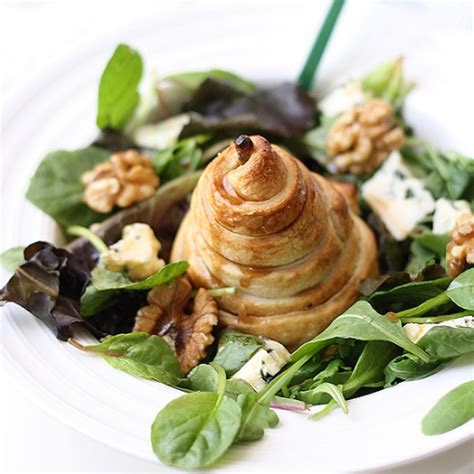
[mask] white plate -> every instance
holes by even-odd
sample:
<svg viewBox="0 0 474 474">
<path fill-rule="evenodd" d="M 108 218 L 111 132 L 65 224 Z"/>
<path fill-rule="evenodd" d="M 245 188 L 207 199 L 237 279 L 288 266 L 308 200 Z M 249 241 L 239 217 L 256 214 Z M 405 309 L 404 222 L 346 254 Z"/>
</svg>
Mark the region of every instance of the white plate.
<svg viewBox="0 0 474 474">
<path fill-rule="evenodd" d="M 280 412 L 281 423 L 276 429 L 268 431 L 261 442 L 233 447 L 216 466 L 217 470 L 240 472 L 314 470 L 315 466 L 321 471 L 362 471 L 409 461 L 432 454 L 467 439 L 474 432 L 472 422 L 439 437 L 424 437 L 420 430 L 421 418 L 440 396 L 455 386 L 472 378 L 472 357 L 464 357 L 447 369 L 425 380 L 408 383 L 349 402 L 350 413 L 347 417 L 337 410 L 320 422 L 310 422 L 302 415 Z M 0 319 L 1 351 L 11 370 L 25 386 L 25 390 L 53 416 L 104 443 L 144 459 L 154 459 L 149 440 L 150 425 L 158 411 L 179 392 L 156 383 L 136 379 L 113 369 L 97 358 L 85 355 L 56 340 L 42 324 L 17 307 L 9 305 Z M 462 59 L 469 56 L 467 37 L 438 28 L 428 31 L 419 27 L 422 21 L 429 24 L 430 14 L 419 5 L 413 8 L 396 4 L 360 4 L 348 6 L 321 72 L 322 87 L 368 68 L 380 61 L 400 53 L 406 54 L 408 74 L 420 84 L 408 101 L 407 114 L 422 136 L 472 155 L 474 150 L 469 112 L 460 105 L 470 100 L 466 95 L 472 82 L 472 72 Z M 251 12 L 241 3 L 234 6 L 204 3 L 200 8 L 152 10 L 119 37 L 141 50 L 147 66 L 154 66 L 161 72 L 217 67 L 229 68 L 253 79 L 292 79 L 296 76 L 324 10 L 298 2 L 299 9 L 286 2 L 252 4 Z M 115 38 L 75 54 L 30 82 L 6 101 L 4 126 L 2 194 L 2 247 L 25 244 L 38 239 L 56 239 L 57 234 L 51 220 L 22 198 L 29 178 L 43 155 L 52 149 L 84 147 L 95 135 L 94 120 L 97 85 L 101 70 L 115 43 Z M 403 30 L 396 28 L 397 19 L 404 22 Z"/>
</svg>

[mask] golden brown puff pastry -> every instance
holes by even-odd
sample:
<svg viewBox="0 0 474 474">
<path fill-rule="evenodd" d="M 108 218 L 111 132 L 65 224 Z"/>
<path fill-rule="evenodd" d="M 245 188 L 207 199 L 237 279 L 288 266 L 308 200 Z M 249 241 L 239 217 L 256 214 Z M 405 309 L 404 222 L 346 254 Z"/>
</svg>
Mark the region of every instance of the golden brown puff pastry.
<svg viewBox="0 0 474 474">
<path fill-rule="evenodd" d="M 350 306 L 357 299 L 360 280 L 375 274 L 377 253 L 374 236 L 366 224 L 350 210 L 343 195 L 324 178 L 310 171 L 289 153 L 259 136 L 241 136 L 207 166 L 193 194 L 190 210 L 183 220 L 172 250 L 172 261 L 188 260 L 190 264 L 189 275 L 195 287 L 214 288 L 231 286 L 238 288 L 237 294 L 219 297 L 220 323 L 250 333 L 274 339 L 292 348 L 310 339 L 327 327 L 334 318 Z"/>
</svg>

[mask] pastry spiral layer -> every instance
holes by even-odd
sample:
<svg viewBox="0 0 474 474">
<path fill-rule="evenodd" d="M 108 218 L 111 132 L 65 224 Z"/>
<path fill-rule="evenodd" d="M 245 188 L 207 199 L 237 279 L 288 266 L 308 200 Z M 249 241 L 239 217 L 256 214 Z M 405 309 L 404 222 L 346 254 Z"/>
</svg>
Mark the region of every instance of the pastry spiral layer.
<svg viewBox="0 0 474 474">
<path fill-rule="evenodd" d="M 190 210 L 183 220 L 173 246 L 172 261 L 188 260 L 190 264 L 189 275 L 195 286 L 207 288 L 237 287 L 237 294 L 219 297 L 220 324 L 277 340 L 291 348 L 313 337 L 327 327 L 334 318 L 352 304 L 357 297 L 360 280 L 376 272 L 376 246 L 373 234 L 364 222 L 350 211 L 344 197 L 324 178 L 310 171 L 290 154 L 260 136 L 240 137 L 209 164 L 201 177 L 193 194 Z"/>
</svg>

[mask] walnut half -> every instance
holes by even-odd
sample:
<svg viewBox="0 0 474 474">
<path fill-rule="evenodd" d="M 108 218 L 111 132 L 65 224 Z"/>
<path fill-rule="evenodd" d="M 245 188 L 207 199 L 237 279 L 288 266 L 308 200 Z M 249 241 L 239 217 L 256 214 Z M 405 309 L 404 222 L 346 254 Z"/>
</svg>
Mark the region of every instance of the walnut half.
<svg viewBox="0 0 474 474">
<path fill-rule="evenodd" d="M 329 167 L 335 171 L 344 172 L 351 172 L 355 174 L 363 174 L 372 172 L 379 167 L 392 151 L 400 149 L 404 142 L 404 132 L 397 124 L 392 106 L 386 101 L 379 99 L 373 99 L 361 105 L 350 109 L 337 118 L 330 130 L 326 142 L 326 150 L 331 160 Z"/>
<path fill-rule="evenodd" d="M 124 208 L 141 201 L 152 196 L 159 185 L 159 178 L 155 173 L 149 158 L 135 150 L 129 150 L 113 154 L 108 161 L 98 164 L 91 170 L 84 173 L 81 178 L 81 182 L 85 187 L 84 200 L 90 208 L 100 213 L 109 213 L 115 205 Z"/>
<path fill-rule="evenodd" d="M 446 257 L 448 266 L 448 271 L 450 276 L 455 277 L 464 271 L 467 264 L 474 265 L 474 214 L 465 213 L 458 218 L 454 227 L 450 233 L 451 240 L 447 246 L 447 253 Z"/>
<path fill-rule="evenodd" d="M 140 309 L 135 319 L 134 332 L 145 332 L 162 336 L 173 348 L 179 360 L 182 372 L 185 375 L 201 361 L 206 355 L 206 349 L 214 340 L 212 333 L 213 328 L 218 322 L 218 311 L 217 304 L 206 289 L 199 289 L 194 300 L 194 307 L 191 314 L 187 314 L 186 309 L 191 296 L 192 286 L 185 278 L 179 278 L 168 284 L 159 286 L 151 290 L 148 295 L 148 305 Z"/>
</svg>

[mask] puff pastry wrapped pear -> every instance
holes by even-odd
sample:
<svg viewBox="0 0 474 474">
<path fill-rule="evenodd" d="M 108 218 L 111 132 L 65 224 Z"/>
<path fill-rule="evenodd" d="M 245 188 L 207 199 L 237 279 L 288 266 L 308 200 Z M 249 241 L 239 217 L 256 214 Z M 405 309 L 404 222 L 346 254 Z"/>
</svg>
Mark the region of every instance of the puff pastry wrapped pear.
<svg viewBox="0 0 474 474">
<path fill-rule="evenodd" d="M 172 251 L 172 261 L 188 260 L 190 264 L 189 276 L 196 287 L 213 288 L 232 286 L 238 289 L 236 294 L 219 297 L 220 324 L 278 341 L 291 348 L 297 346 L 313 337 L 327 327 L 334 318 L 350 306 L 358 296 L 358 287 L 361 280 L 376 273 L 377 252 L 374 236 L 366 224 L 350 210 L 342 194 L 321 176 L 311 172 L 299 161 L 283 149 L 271 144 L 261 136 L 241 136 L 209 164 L 202 175 L 192 196 L 191 206 L 180 227 Z"/>
</svg>

